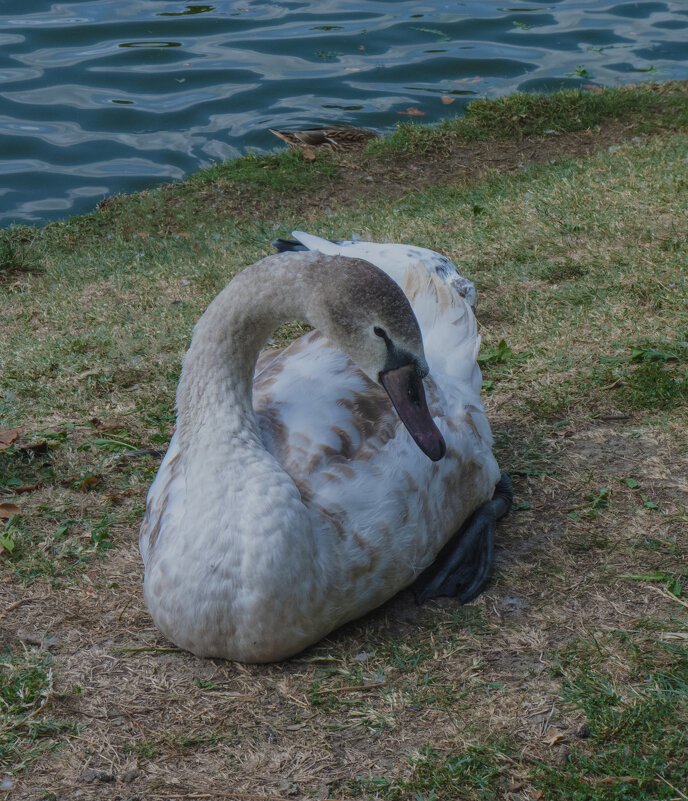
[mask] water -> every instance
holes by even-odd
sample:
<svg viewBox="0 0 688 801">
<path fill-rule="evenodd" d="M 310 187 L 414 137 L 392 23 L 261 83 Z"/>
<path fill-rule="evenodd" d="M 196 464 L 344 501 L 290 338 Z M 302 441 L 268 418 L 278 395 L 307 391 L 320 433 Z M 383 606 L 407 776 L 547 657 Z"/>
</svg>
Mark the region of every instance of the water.
<svg viewBox="0 0 688 801">
<path fill-rule="evenodd" d="M 663 79 L 688 77 L 688 1 L 607 3 L 602 0 L 550 0 L 546 3 L 484 0 L 477 2 L 438 2 L 431 0 L 244 0 L 191 5 L 171 0 L 86 0 L 55 4 L 0 0 L 0 226 L 15 222 L 38 223 L 91 209 L 102 197 L 179 179 L 202 166 L 241 154 L 249 148 L 261 151 L 283 146 L 267 129 L 343 122 L 386 130 L 402 119 L 433 122 L 460 112 L 471 98 L 586 84 L 614 85 L 652 78 Z"/>
</svg>

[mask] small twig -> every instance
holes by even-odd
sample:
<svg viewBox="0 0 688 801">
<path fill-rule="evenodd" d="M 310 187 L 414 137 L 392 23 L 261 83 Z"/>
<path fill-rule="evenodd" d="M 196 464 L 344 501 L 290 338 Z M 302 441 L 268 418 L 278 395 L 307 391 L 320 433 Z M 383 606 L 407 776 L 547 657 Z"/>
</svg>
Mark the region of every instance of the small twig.
<svg viewBox="0 0 688 801">
<path fill-rule="evenodd" d="M 117 619 L 118 624 L 119 624 L 121 620 L 124 613 L 130 605 L 132 602 L 134 597 L 132 594 L 129 599 L 122 609 L 121 610 L 119 615 Z"/>
<path fill-rule="evenodd" d="M 683 799 L 688 799 L 688 796 L 686 795 L 667 780 L 661 774 L 657 773 L 655 776 L 666 784 Z"/>
<path fill-rule="evenodd" d="M 21 599 L 13 603 L 5 609 L 1 616 L 0 614 L 0 619 L 4 618 L 7 614 L 17 608 L 22 604 L 40 600 L 43 598 L 36 596 L 34 597 L 29 597 Z"/>
<path fill-rule="evenodd" d="M 367 690 L 382 687 L 387 685 L 386 681 L 367 685 L 353 685 L 319 690 L 314 691 L 319 694 L 333 693 L 340 692 L 358 690 Z"/>
<path fill-rule="evenodd" d="M 164 456 L 164 452 L 160 450 L 151 448 L 144 449 L 140 449 L 127 451 L 117 455 L 117 459 L 139 458 L 145 456 L 153 456 L 157 458 L 161 458 Z"/>
<path fill-rule="evenodd" d="M 680 598 L 669 592 L 663 588 L 657 587 L 650 585 L 645 585 L 645 587 L 655 591 L 659 593 L 665 597 L 678 603 L 688 608 L 688 602 Z"/>
<path fill-rule="evenodd" d="M 624 380 L 625 376 L 622 376 L 612 383 L 606 386 L 600 387 L 600 390 L 605 391 L 605 390 L 609 390 L 615 387 Z"/>
</svg>

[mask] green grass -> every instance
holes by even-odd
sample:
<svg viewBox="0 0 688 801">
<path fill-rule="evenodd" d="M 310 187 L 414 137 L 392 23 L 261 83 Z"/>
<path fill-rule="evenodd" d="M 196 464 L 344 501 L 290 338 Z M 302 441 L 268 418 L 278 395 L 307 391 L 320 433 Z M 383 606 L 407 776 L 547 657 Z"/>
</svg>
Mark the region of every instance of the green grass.
<svg viewBox="0 0 688 801">
<path fill-rule="evenodd" d="M 615 631 L 576 641 L 561 652 L 555 674 L 561 678 L 561 701 L 585 714 L 586 739 L 570 740 L 566 763 L 556 765 L 540 760 L 523 774 L 517 738 L 493 737 L 453 750 L 439 749 L 427 744 L 410 759 L 410 770 L 396 777 L 356 778 L 347 784 L 349 794 L 393 801 L 456 798 L 486 801 L 504 798 L 509 784 L 528 785 L 543 798 L 565 801 L 647 801 L 676 798 L 688 783 L 688 734 L 684 725 L 688 714 L 688 654 L 682 644 L 674 645 L 651 636 L 654 621 L 640 620 L 632 632 Z M 674 621 L 672 628 L 686 633 L 685 622 Z"/>
<path fill-rule="evenodd" d="M 52 672 L 50 655 L 29 651 L 18 655 L 6 648 L 0 654 L 0 764 L 6 773 L 14 773 L 23 769 L 42 753 L 59 747 L 59 738 L 63 738 L 66 731 L 72 732 L 75 728 L 70 724 L 54 720 L 44 710 L 48 705 L 52 689 Z"/>
<path fill-rule="evenodd" d="M 0 231 L 0 285 L 11 280 L 13 276 L 19 273 L 25 273 L 40 270 L 40 260 L 33 245 L 37 237 L 37 230 L 28 226 L 13 226 Z"/>
<path fill-rule="evenodd" d="M 370 798 L 382 798 L 398 801 L 409 799 L 416 801 L 437 801 L 441 799 L 470 798 L 480 801 L 488 801 L 502 796 L 508 784 L 508 766 L 512 749 L 505 741 L 495 740 L 485 744 L 481 743 L 469 746 L 455 753 L 442 755 L 429 745 L 424 746 L 416 757 L 412 758 L 410 776 L 392 780 L 383 778 L 369 779 L 353 779 L 346 788 L 354 795 L 364 794 Z"/>
<path fill-rule="evenodd" d="M 601 635 L 599 639 L 574 643 L 561 654 L 562 692 L 563 699 L 585 713 L 590 736 L 573 747 L 565 768 L 540 764 L 532 772 L 533 783 L 547 798 L 571 801 L 649 801 L 653 799 L 673 799 L 688 786 L 688 735 L 685 724 L 688 717 L 688 654 L 684 645 L 661 641 L 640 630 L 631 632 L 616 631 Z M 686 632 L 685 621 L 675 621 L 675 629 Z M 620 676 L 618 665 L 625 667 Z"/>
<path fill-rule="evenodd" d="M 553 131 L 559 133 L 572 132 L 594 128 L 609 120 L 630 119 L 640 123 L 642 132 L 650 132 L 663 126 L 688 124 L 688 102 L 683 84 L 666 84 L 661 95 L 652 91 L 651 84 L 639 89 L 607 88 L 602 91 L 564 90 L 551 94 L 535 94 L 517 93 L 490 100 L 475 100 L 469 103 L 463 116 L 450 119 L 433 128 L 413 123 L 400 123 L 393 133 L 383 139 L 370 142 L 367 147 L 367 153 L 376 155 L 413 154 L 420 155 L 444 150 L 453 143 L 494 140 L 512 140 Z"/>
</svg>

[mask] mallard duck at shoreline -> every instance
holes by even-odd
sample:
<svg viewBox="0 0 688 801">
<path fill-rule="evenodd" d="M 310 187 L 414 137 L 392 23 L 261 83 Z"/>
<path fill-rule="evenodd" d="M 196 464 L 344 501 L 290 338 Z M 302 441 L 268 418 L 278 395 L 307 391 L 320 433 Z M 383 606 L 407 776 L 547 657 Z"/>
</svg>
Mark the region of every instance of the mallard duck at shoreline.
<svg viewBox="0 0 688 801">
<path fill-rule="evenodd" d="M 332 152 L 349 152 L 363 146 L 371 139 L 379 137 L 377 133 L 369 129 L 345 125 L 335 125 L 296 130 L 269 129 L 273 134 L 283 140 L 291 148 L 302 150 L 320 149 Z"/>
</svg>

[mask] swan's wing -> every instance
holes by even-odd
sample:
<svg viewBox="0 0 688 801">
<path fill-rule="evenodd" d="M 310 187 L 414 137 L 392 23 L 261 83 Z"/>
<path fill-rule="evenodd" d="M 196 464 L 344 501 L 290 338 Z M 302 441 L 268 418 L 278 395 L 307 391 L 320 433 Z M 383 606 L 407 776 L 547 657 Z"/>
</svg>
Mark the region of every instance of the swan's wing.
<svg viewBox="0 0 688 801">
<path fill-rule="evenodd" d="M 423 463 L 428 459 L 420 452 L 401 422 L 383 388 L 365 376 L 347 356 L 315 330 L 281 351 L 271 351 L 260 358 L 254 379 L 253 400 L 264 444 L 296 482 L 312 480 L 313 474 L 356 462 L 367 462 L 390 447 L 391 440 L 408 441 L 409 451 Z M 436 422 L 444 420 L 449 430 L 468 413 L 475 420 L 469 426 L 478 438 L 491 446 L 492 440 L 480 398 L 481 375 L 476 360 L 479 344 L 474 318 L 464 301 L 445 307 L 439 322 L 427 337 L 426 353 L 431 375 L 424 381 L 429 409 Z M 443 286 L 440 282 L 436 288 L 442 298 Z"/>
<path fill-rule="evenodd" d="M 425 248 L 404 244 L 384 243 L 344 240 L 333 241 L 296 230 L 291 234 L 309 249 L 332 255 L 339 255 L 365 259 L 384 271 L 403 289 L 406 281 L 408 268 L 420 264 L 430 274 L 435 275 L 450 286 L 457 294 L 464 298 L 471 306 L 475 306 L 476 296 L 475 287 L 471 281 L 460 274 L 455 265 L 446 257 L 434 251 Z"/>
<path fill-rule="evenodd" d="M 365 376 L 344 353 L 332 345 L 316 330 L 307 334 L 282 351 L 261 357 L 254 377 L 253 400 L 264 444 L 296 482 L 335 463 L 343 463 L 361 458 L 363 454 L 379 448 L 395 434 L 398 418 L 384 390 Z"/>
<path fill-rule="evenodd" d="M 280 354 L 267 356 L 254 380 L 254 405 L 265 445 L 294 481 L 310 513 L 326 570 L 333 571 L 351 590 L 353 609 L 349 608 L 340 623 L 385 600 L 391 592 L 411 582 L 430 562 L 467 516 L 491 495 L 499 473 L 491 451 L 492 438 L 479 398 L 471 404 L 472 392 L 462 395 L 442 390 L 430 377 L 424 381 L 429 408 L 447 443 L 447 456 L 433 463 L 418 448 L 397 416 L 383 389 L 370 380 L 341 352 L 315 331 L 298 340 Z"/>
</svg>

